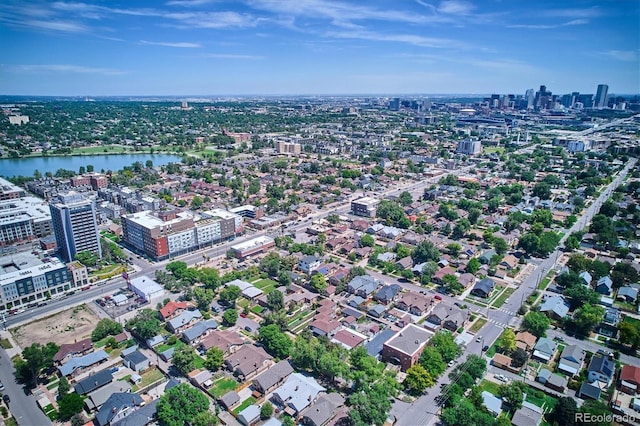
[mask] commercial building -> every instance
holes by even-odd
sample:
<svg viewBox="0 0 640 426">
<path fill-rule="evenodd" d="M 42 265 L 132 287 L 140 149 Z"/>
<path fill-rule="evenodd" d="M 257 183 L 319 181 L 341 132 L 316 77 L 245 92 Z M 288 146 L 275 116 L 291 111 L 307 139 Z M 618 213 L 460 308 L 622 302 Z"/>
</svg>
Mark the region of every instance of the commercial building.
<svg viewBox="0 0 640 426">
<path fill-rule="evenodd" d="M 481 141 L 477 140 L 465 139 L 466 140 L 459 141 L 457 146 L 456 153 L 470 155 L 474 155 L 479 154 L 482 150 L 482 145 Z"/>
<path fill-rule="evenodd" d="M 382 355 L 383 361 L 400 365 L 402 370 L 404 371 L 416 364 L 421 354 L 424 347 L 433 335 L 433 333 L 413 324 L 408 324 L 393 337 L 383 344 Z"/>
<path fill-rule="evenodd" d="M 597 91 L 594 102 L 594 107 L 600 109 L 605 108 L 607 105 L 608 85 L 604 84 L 601 84 L 597 86 Z"/>
<path fill-rule="evenodd" d="M 164 288 L 152 279 L 147 276 L 142 276 L 131 279 L 128 283 L 129 289 L 148 302 L 155 298 L 162 297 L 165 292 Z"/>
<path fill-rule="evenodd" d="M 25 190 L 4 179 L 0 177 L 0 201 L 19 198 L 26 196 Z"/>
<path fill-rule="evenodd" d="M 296 155 L 301 153 L 301 144 L 297 143 L 282 141 L 276 141 L 276 149 L 279 154 L 292 154 Z"/>
<path fill-rule="evenodd" d="M 30 306 L 48 298 L 60 295 L 74 287 L 70 279 L 66 265 L 57 258 L 53 258 L 46 262 L 31 254 L 23 252 L 0 258 L 0 309 L 7 310 Z"/>
<path fill-rule="evenodd" d="M 75 191 L 71 191 L 60 195 L 50 205 L 52 223 L 58 249 L 62 258 L 69 262 L 75 260 L 77 253 L 84 251 L 94 252 L 100 259 L 102 255 L 99 237 L 94 203 Z"/>
<path fill-rule="evenodd" d="M 235 257 L 239 259 L 244 259 L 253 255 L 261 253 L 266 251 L 271 248 L 275 246 L 275 240 L 268 236 L 260 236 L 235 245 L 230 248 L 234 253 Z"/>
<path fill-rule="evenodd" d="M 144 254 L 155 260 L 162 260 L 208 246 L 220 241 L 231 238 L 242 232 L 242 216 L 220 209 L 215 209 L 199 214 L 188 211 L 166 211 L 154 212 L 149 210 L 122 216 L 123 236 L 123 241 L 139 252 Z"/>
<path fill-rule="evenodd" d="M 351 204 L 351 210 L 354 215 L 362 216 L 367 217 L 375 217 L 377 207 L 380 201 L 371 197 L 362 197 L 352 201 Z"/>
<path fill-rule="evenodd" d="M 47 203 L 40 199 L 33 197 L 23 197 L 0 201 L 0 246 L 29 241 L 49 235 L 52 231 L 51 214 Z"/>
</svg>

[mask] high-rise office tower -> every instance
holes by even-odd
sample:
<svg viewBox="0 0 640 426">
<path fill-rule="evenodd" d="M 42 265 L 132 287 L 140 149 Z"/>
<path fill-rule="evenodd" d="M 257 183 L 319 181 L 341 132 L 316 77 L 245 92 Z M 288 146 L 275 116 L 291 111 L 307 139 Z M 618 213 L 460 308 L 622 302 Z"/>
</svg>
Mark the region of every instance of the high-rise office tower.
<svg viewBox="0 0 640 426">
<path fill-rule="evenodd" d="M 525 97 L 527 101 L 527 109 L 534 109 L 535 103 L 535 93 L 534 89 L 527 89 L 525 93 Z"/>
<path fill-rule="evenodd" d="M 607 103 L 608 85 L 604 84 L 601 84 L 597 86 L 597 91 L 594 103 L 594 107 L 597 108 L 605 108 L 607 105 Z"/>
<path fill-rule="evenodd" d="M 85 198 L 74 190 L 59 196 L 51 202 L 50 207 L 52 223 L 58 249 L 61 256 L 67 262 L 74 260 L 77 253 L 84 251 L 94 252 L 100 259 L 102 256 L 95 209 L 92 201 Z"/>
</svg>

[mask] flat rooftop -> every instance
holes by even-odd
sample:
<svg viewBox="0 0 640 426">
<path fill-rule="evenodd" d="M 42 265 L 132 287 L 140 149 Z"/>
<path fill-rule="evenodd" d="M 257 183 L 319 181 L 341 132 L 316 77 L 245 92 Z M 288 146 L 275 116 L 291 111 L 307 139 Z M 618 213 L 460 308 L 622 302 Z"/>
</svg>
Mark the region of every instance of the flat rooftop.
<svg viewBox="0 0 640 426">
<path fill-rule="evenodd" d="M 51 216 L 49 206 L 47 202 L 41 199 L 34 197 L 28 196 L 22 198 L 7 200 L 0 203 L 0 224 L 7 224 L 31 219 L 35 222 L 51 220 Z"/>
<path fill-rule="evenodd" d="M 428 342 L 434 333 L 413 324 L 408 324 L 393 337 L 386 342 L 385 345 L 395 349 L 405 354 L 412 356 Z"/>
<path fill-rule="evenodd" d="M 12 283 L 18 279 L 33 276 L 41 275 L 47 272 L 66 267 L 64 263 L 57 258 L 51 258 L 49 262 L 43 262 L 37 257 L 27 252 L 23 252 L 8 256 L 0 257 L 0 286 Z"/>
<path fill-rule="evenodd" d="M 273 238 L 266 236 L 260 236 L 244 242 L 235 245 L 230 248 L 240 252 L 256 247 L 275 242 Z"/>
<path fill-rule="evenodd" d="M 191 219 L 195 221 L 196 219 L 195 215 L 191 212 L 187 211 L 181 211 L 176 214 L 176 218 L 168 221 L 164 221 L 156 216 L 155 216 L 153 211 L 149 210 L 145 210 L 143 211 L 127 215 L 126 214 L 126 219 L 148 229 L 152 229 L 177 223 Z"/>
<path fill-rule="evenodd" d="M 379 202 L 379 200 L 371 197 L 362 197 L 352 201 L 354 202 L 352 203 L 364 204 L 371 205 Z"/>
</svg>

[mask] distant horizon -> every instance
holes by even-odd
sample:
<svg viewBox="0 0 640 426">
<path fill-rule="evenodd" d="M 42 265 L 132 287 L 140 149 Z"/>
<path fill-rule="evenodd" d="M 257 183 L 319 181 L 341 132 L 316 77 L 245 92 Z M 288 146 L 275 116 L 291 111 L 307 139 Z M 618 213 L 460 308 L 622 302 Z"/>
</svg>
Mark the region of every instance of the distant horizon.
<svg viewBox="0 0 640 426">
<path fill-rule="evenodd" d="M 596 93 L 597 84 L 608 84 L 610 93 L 640 93 L 640 2 L 588 0 L 539 0 L 534 2 L 486 0 L 416 0 L 397 2 L 385 0 L 141 0 L 133 2 L 123 0 L 47 1 L 4 0 L 0 20 L 0 39 L 6 40 L 0 60 L 0 94 L 28 96 L 189 96 L 195 93 L 223 94 L 214 96 L 283 96 L 351 94 L 524 94 L 525 90 L 544 84 L 554 93 Z"/>
</svg>

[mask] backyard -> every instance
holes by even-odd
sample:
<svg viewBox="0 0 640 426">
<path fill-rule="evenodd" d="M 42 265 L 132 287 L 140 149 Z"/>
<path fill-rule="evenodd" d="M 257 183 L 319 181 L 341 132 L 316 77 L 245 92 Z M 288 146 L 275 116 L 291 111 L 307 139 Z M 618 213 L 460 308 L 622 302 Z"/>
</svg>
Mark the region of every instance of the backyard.
<svg viewBox="0 0 640 426">
<path fill-rule="evenodd" d="M 212 387 L 209 389 L 209 393 L 216 398 L 219 398 L 224 395 L 228 392 L 236 389 L 238 383 L 234 379 L 228 378 L 221 378 L 213 383 Z"/>
</svg>

